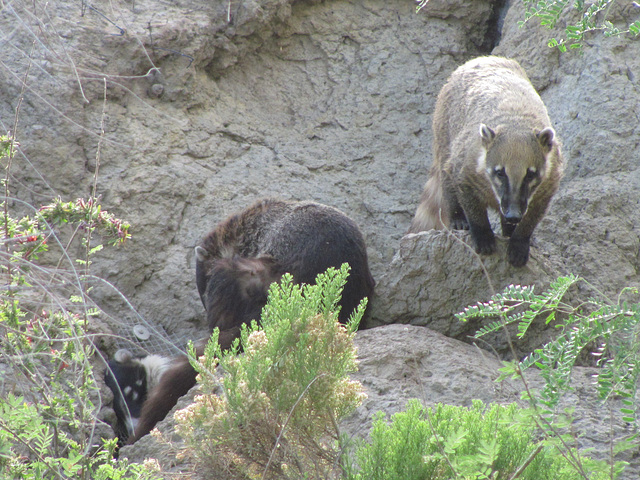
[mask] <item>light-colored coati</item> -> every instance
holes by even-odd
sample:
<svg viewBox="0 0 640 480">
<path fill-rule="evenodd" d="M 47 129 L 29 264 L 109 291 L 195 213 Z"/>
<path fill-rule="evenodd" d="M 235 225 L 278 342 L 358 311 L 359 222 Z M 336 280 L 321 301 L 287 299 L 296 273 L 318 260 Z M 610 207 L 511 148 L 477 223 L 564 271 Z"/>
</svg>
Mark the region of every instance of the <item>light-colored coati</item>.
<svg viewBox="0 0 640 480">
<path fill-rule="evenodd" d="M 559 144 L 544 105 L 521 66 L 514 60 L 489 56 L 474 59 L 456 69 L 438 95 L 433 121 L 433 165 L 409 232 L 417 232 L 435 228 L 469 229 L 478 253 L 489 254 L 495 252 L 495 238 L 487 214 L 488 207 L 499 211 L 503 235 L 509 236 L 508 261 L 516 267 L 524 266 L 528 260 L 531 234 L 545 213 L 562 177 L 563 161 Z"/>
<path fill-rule="evenodd" d="M 351 267 L 340 303 L 339 320 L 345 323 L 363 298 L 371 296 L 375 283 L 369 269 L 365 243 L 358 227 L 351 219 L 337 209 L 312 202 L 296 202 L 267 199 L 258 202 L 237 214 L 226 219 L 207 235 L 196 249 L 196 284 L 205 309 L 209 329 L 220 328 L 219 343 L 222 349 L 228 349 L 240 333 L 241 325 L 254 319 L 259 320 L 261 311 L 267 301 L 267 292 L 271 283 L 279 280 L 285 272 L 291 273 L 295 282 L 313 284 L 317 275 L 332 267 L 338 268 L 345 262 Z M 131 444 L 150 432 L 156 423 L 164 418 L 180 397 L 196 384 L 196 374 L 185 356 L 175 358 L 157 386 L 149 392 L 134 433 L 127 442 Z M 199 343 L 195 352 L 202 355 L 204 343 Z"/>
</svg>

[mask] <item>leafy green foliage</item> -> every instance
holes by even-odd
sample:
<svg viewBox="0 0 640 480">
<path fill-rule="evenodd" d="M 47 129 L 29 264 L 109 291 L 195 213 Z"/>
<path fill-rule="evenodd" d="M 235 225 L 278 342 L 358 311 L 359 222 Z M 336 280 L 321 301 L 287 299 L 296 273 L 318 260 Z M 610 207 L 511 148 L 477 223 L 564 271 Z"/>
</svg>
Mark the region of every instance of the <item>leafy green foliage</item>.
<svg viewBox="0 0 640 480">
<path fill-rule="evenodd" d="M 78 225 L 83 230 L 92 230 L 97 229 L 99 234 L 106 239 L 108 243 L 113 245 L 123 243 L 132 236 L 129 233 L 130 224 L 119 219 L 102 208 L 96 197 L 91 197 L 87 200 L 80 198 L 74 201 L 64 202 L 59 198 L 55 199 L 51 204 L 41 207 L 38 212 L 38 216 L 53 225 L 58 225 L 70 223 Z M 102 247 L 98 246 L 98 250 Z"/>
<path fill-rule="evenodd" d="M 352 315 L 346 327 L 337 321 L 338 302 L 348 274 L 348 267 L 345 263 L 340 270 L 331 269 L 317 277 L 316 285 L 295 285 L 289 273 L 270 288 L 268 302 L 262 312 L 261 327 L 256 321 L 242 329 L 241 337 L 230 351 L 222 352 L 218 346 L 216 330 L 207 346 L 204 357 L 192 363 L 198 372 L 203 394 L 197 397 L 195 403 L 176 414 L 177 430 L 192 447 L 199 463 L 218 478 L 324 478 L 335 468 L 337 453 L 335 446 L 338 439 L 337 421 L 357 407 L 363 397 L 361 384 L 348 379 L 347 375 L 356 370 L 355 350 L 352 340 L 366 305 L 365 299 Z M 218 364 L 224 373 L 221 381 L 213 371 Z M 219 386 L 224 394 L 218 396 Z"/>
<path fill-rule="evenodd" d="M 569 49 L 578 49 L 582 47 L 585 35 L 591 32 L 601 31 L 607 37 L 629 34 L 636 36 L 640 33 L 640 21 L 637 20 L 628 24 L 626 28 L 620 29 L 607 19 L 608 13 L 617 0 L 596 0 L 590 3 L 583 0 L 523 0 L 526 5 L 525 21 L 519 22 L 520 27 L 533 18 L 538 18 L 541 25 L 553 29 L 563 13 L 573 10 L 577 15 L 577 20 L 572 24 L 567 24 L 565 31 L 566 38 L 559 40 L 553 37 L 549 42 L 549 46 L 558 48 L 561 52 L 565 52 Z"/>
<path fill-rule="evenodd" d="M 552 283 L 548 291 L 540 295 L 535 295 L 533 286 L 510 285 L 501 293 L 496 294 L 486 303 L 480 302 L 473 306 L 468 307 L 462 312 L 455 315 L 458 320 L 465 321 L 480 318 L 499 318 L 489 323 L 476 332 L 475 338 L 479 338 L 487 334 L 495 332 L 506 326 L 516 324 L 518 330 L 517 337 L 523 337 L 526 333 L 534 319 L 546 315 L 545 322 L 548 324 L 555 320 L 562 299 L 570 287 L 579 280 L 574 276 L 560 277 L 556 282 Z"/>
<path fill-rule="evenodd" d="M 559 479 L 568 480 L 582 478 L 555 448 L 538 438 L 536 425 L 526 411 L 513 404 L 505 406 L 494 404 L 487 407 L 480 400 L 474 400 L 471 408 L 438 404 L 432 408 L 426 408 L 416 399 L 409 401 L 405 411 L 393 415 L 389 424 L 383 412 L 378 413 L 372 428 L 369 441 L 358 445 L 352 456 L 344 456 L 346 480 L 364 480 L 483 479 L 502 480 L 511 479 L 519 471 L 517 478 L 524 480 Z M 607 466 L 602 463 L 583 457 L 582 461 L 592 474 L 591 479 L 607 478 L 606 472 Z"/>
<path fill-rule="evenodd" d="M 88 337 L 89 319 L 100 311 L 89 304 L 82 277 L 73 268 L 50 267 L 36 263 L 39 255 L 48 252 L 49 242 L 63 247 L 63 258 L 71 259 L 68 246 L 79 231 L 87 246 L 90 233 L 95 227 L 116 243 L 128 238 L 128 225 L 103 211 L 95 199 L 64 204 L 59 200 L 35 213 L 16 220 L 9 214 L 7 203 L 3 205 L 3 240 L 0 252 L 0 466 L 0 478 L 18 479 L 151 479 L 153 468 L 113 461 L 116 440 L 100 442 L 95 436 L 97 424 L 96 415 L 101 405 L 100 393 L 93 371 L 92 360 L 95 356 L 95 348 Z M 58 234 L 51 226 L 55 224 L 67 223 L 75 229 L 71 239 L 63 245 Z M 15 143 L 0 137 L 0 160 L 8 156 Z M 97 251 L 95 246 L 88 250 L 83 262 L 88 267 L 90 256 Z"/>
<path fill-rule="evenodd" d="M 619 419 L 630 424 L 634 432 L 631 438 L 618 439 L 620 449 L 629 448 L 638 435 L 638 382 L 640 378 L 640 344 L 638 337 L 640 326 L 640 304 L 631 304 L 619 301 L 615 304 L 594 298 L 575 307 L 562 303 L 562 299 L 569 288 L 582 280 L 578 276 L 559 277 L 541 296 L 534 294 L 533 287 L 509 286 L 500 294 L 494 295 L 488 302 L 475 304 L 456 315 L 460 320 L 497 318 L 478 330 L 476 338 L 515 324 L 518 328 L 518 336 L 525 335 L 534 318 L 542 318 L 548 323 L 555 319 L 559 334 L 554 339 L 520 361 L 506 362 L 500 379 L 511 377 L 525 380 L 524 373 L 528 368 L 536 367 L 545 383 L 541 391 L 532 391 L 527 388 L 523 394 L 539 416 L 539 424 L 548 435 L 557 437 L 558 433 L 569 428 L 571 424 L 571 411 L 558 412 L 558 408 L 564 395 L 572 390 L 572 374 L 575 366 L 587 346 L 598 345 L 597 351 L 592 353 L 598 358 L 597 364 L 599 368 L 594 377 L 594 395 L 603 403 L 620 398 Z M 616 463 L 613 469 L 620 470 L 623 463 Z"/>
<path fill-rule="evenodd" d="M 150 465 L 129 464 L 125 461 L 115 462 L 113 456 L 116 445 L 115 439 L 102 442 L 103 446 L 90 458 L 85 458 L 81 444 L 61 425 L 63 419 L 57 424 L 54 420 L 54 411 L 45 417 L 40 406 L 26 401 L 22 398 L 10 394 L 0 402 L 0 470 L 3 474 L 3 478 L 18 478 L 26 480 L 81 478 L 90 478 L 94 480 L 133 479 L 152 479 Z"/>
</svg>

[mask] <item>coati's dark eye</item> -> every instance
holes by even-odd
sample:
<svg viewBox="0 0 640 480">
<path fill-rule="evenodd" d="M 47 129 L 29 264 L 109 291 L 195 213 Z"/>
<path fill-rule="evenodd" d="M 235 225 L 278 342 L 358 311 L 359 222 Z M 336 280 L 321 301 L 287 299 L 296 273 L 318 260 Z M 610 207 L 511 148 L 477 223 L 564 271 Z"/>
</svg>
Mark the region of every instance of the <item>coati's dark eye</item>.
<svg viewBox="0 0 640 480">
<path fill-rule="evenodd" d="M 494 175 L 501 180 L 507 177 L 506 172 L 504 167 L 496 167 L 494 170 Z"/>
<path fill-rule="evenodd" d="M 536 178 L 537 176 L 537 170 L 533 169 L 529 168 L 531 169 L 528 169 L 526 175 L 525 174 L 525 179 L 526 181 L 530 181 Z"/>
</svg>

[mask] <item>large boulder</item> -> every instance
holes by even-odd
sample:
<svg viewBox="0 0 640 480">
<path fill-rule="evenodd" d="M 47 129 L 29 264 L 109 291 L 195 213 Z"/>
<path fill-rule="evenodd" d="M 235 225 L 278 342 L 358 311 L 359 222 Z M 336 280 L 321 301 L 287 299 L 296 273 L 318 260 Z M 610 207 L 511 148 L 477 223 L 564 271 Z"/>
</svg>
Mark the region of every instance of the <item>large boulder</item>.
<svg viewBox="0 0 640 480">
<path fill-rule="evenodd" d="M 561 273 L 549 265 L 544 248 L 532 247 L 530 260 L 524 268 L 514 268 L 506 261 L 507 239 L 497 238 L 497 253 L 486 258 L 475 253 L 470 237 L 466 232 L 432 231 L 406 235 L 400 240 L 398 252 L 379 278 L 371 308 L 371 317 L 367 322 L 368 327 L 393 323 L 406 323 L 414 325 L 426 326 L 447 336 L 468 342 L 474 342 L 473 336 L 483 323 L 479 321 L 461 322 L 452 315 L 477 302 L 485 302 L 511 284 L 534 286 L 537 293 L 544 291 Z M 551 338 L 551 325 L 546 325 L 543 317 L 533 323 L 528 335 L 515 343 L 517 354 L 521 356 L 540 346 Z M 488 335 L 478 344 L 508 357 L 511 353 L 506 336 L 500 332 L 495 335 Z"/>
</svg>

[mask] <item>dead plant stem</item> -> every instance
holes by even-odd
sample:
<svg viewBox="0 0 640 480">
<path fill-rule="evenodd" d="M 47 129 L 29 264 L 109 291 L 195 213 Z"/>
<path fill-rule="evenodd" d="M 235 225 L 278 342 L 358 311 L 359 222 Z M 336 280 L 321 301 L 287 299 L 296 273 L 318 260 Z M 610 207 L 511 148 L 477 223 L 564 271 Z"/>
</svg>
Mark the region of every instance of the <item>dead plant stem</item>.
<svg viewBox="0 0 640 480">
<path fill-rule="evenodd" d="M 13 131 L 10 135 L 9 153 L 5 176 L 4 193 L 4 216 L 5 238 L 9 238 L 8 212 L 9 190 L 9 179 L 14 156 L 15 139 L 17 136 L 20 110 L 24 97 L 27 81 L 32 64 L 32 57 L 35 46 L 35 42 L 34 40 L 28 59 L 28 65 L 21 83 L 21 89 L 16 108 L 14 120 Z M 9 260 L 7 263 L 7 272 L 10 277 L 11 274 L 11 265 Z M 6 243 L 7 253 L 10 254 L 9 245 Z"/>
</svg>

